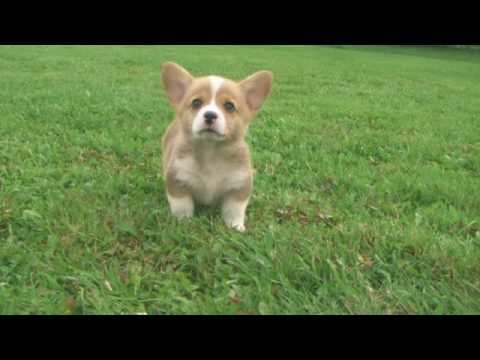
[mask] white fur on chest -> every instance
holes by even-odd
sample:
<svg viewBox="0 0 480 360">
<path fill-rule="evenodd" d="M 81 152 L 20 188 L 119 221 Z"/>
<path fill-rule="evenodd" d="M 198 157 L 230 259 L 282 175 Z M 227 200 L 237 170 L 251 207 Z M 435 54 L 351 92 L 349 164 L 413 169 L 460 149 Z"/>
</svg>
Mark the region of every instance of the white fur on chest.
<svg viewBox="0 0 480 360">
<path fill-rule="evenodd" d="M 248 171 L 236 169 L 231 165 L 224 162 L 207 162 L 204 166 L 200 167 L 198 163 L 191 157 L 181 159 L 176 159 L 173 165 L 176 171 L 176 179 L 188 187 L 192 191 L 195 201 L 205 205 L 209 205 L 217 201 L 229 191 L 239 189 L 243 187 L 248 177 Z"/>
</svg>

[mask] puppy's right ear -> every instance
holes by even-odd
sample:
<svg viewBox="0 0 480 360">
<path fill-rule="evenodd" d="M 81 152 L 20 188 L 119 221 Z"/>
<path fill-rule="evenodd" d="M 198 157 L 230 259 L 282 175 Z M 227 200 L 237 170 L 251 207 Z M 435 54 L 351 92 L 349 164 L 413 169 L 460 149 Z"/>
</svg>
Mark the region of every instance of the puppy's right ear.
<svg viewBox="0 0 480 360">
<path fill-rule="evenodd" d="M 186 70 L 182 67 L 176 64 L 171 62 L 167 62 L 162 65 L 162 77 L 163 85 L 171 103 L 174 108 L 177 108 L 183 99 L 193 80 L 193 76 Z"/>
</svg>

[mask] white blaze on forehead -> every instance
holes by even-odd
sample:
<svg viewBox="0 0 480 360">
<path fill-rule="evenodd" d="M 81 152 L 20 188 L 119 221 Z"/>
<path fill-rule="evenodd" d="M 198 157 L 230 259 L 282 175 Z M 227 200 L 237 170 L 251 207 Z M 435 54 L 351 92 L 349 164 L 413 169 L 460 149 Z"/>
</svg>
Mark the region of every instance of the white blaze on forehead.
<svg viewBox="0 0 480 360">
<path fill-rule="evenodd" d="M 222 77 L 214 76 L 210 76 L 209 78 L 211 87 L 212 89 L 212 103 L 214 103 L 216 96 L 219 90 L 223 84 L 224 83 L 224 79 Z"/>
</svg>

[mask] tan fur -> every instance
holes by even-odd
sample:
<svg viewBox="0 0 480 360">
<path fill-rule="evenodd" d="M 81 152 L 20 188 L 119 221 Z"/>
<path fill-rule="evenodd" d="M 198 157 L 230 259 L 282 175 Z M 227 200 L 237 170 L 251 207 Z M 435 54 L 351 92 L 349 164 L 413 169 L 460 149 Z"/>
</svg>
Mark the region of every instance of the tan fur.
<svg viewBox="0 0 480 360">
<path fill-rule="evenodd" d="M 259 110 L 263 102 L 269 95 L 273 75 L 266 71 L 257 73 L 241 82 L 224 79 L 214 99 L 212 99 L 212 80 L 208 77 L 194 78 L 184 69 L 174 63 L 167 63 L 162 66 L 163 83 L 176 114 L 175 118 L 166 131 L 162 142 L 163 152 L 162 156 L 167 195 L 173 212 L 178 211 L 177 216 L 189 216 L 192 209 L 176 209 L 190 206 L 190 198 L 194 203 L 209 204 L 222 203 L 224 218 L 227 224 L 240 230 L 244 230 L 243 220 L 245 209 L 251 194 L 253 185 L 253 174 L 249 149 L 244 139 L 251 121 Z M 193 133 L 192 124 L 198 110 L 191 106 L 193 99 L 199 99 L 205 104 L 214 104 L 223 114 L 225 120 L 224 135 L 211 138 L 200 138 Z M 231 114 L 223 108 L 226 101 L 232 102 L 237 110 Z"/>
</svg>

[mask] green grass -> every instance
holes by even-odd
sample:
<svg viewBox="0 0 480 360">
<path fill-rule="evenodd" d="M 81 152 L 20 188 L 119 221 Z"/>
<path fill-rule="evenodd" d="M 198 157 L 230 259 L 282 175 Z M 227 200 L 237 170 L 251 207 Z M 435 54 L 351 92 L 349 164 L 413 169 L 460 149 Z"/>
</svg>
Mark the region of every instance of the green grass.
<svg viewBox="0 0 480 360">
<path fill-rule="evenodd" d="M 211 46 L 0 46 L 0 314 L 479 314 L 480 307 L 480 52 L 432 48 L 324 46 L 299 47 Z M 197 75 L 214 74 L 240 79 L 259 69 L 271 69 L 276 76 L 273 94 L 251 128 L 249 138 L 257 171 L 253 198 L 249 208 L 246 235 L 226 229 L 218 211 L 201 210 L 193 220 L 179 222 L 170 218 L 161 175 L 161 136 L 174 115 L 160 86 L 160 64 L 167 60 L 177 61 Z"/>
</svg>

